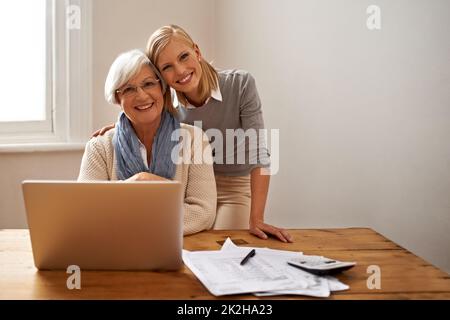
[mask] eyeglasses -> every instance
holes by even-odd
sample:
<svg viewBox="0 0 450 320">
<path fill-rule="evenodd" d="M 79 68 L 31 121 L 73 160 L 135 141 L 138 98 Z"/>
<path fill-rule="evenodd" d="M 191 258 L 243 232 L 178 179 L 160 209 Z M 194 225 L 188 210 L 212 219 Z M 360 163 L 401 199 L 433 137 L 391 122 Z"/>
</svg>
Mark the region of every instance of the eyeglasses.
<svg viewBox="0 0 450 320">
<path fill-rule="evenodd" d="M 159 79 L 150 79 L 152 80 L 147 80 L 144 82 L 139 86 L 132 85 L 128 85 L 121 89 L 116 90 L 116 92 L 122 95 L 123 97 L 128 98 L 133 98 L 137 96 L 138 94 L 138 88 L 141 88 L 144 92 L 148 94 L 153 92 L 155 89 L 159 87 Z"/>
</svg>

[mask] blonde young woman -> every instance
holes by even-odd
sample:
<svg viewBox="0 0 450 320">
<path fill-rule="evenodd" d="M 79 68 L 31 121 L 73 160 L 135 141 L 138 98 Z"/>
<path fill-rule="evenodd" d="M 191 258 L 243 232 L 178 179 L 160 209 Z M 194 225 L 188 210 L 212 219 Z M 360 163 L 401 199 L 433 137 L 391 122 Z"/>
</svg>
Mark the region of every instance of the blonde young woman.
<svg viewBox="0 0 450 320">
<path fill-rule="evenodd" d="M 258 130 L 264 128 L 261 105 L 254 79 L 248 72 L 240 70 L 217 71 L 204 59 L 198 46 L 183 29 L 175 25 L 161 27 L 149 37 L 146 54 L 157 68 L 168 85 L 175 90 L 178 104 L 178 116 L 181 122 L 193 125 L 200 124 L 207 134 L 213 129 L 220 131 L 224 140 L 220 151 L 216 146 L 214 168 L 217 190 L 217 213 L 214 229 L 249 229 L 250 233 L 266 240 L 270 234 L 284 242 L 293 242 L 292 237 L 287 231 L 264 222 L 264 212 L 269 186 L 270 176 L 264 172 L 268 166 L 269 155 L 266 147 L 245 142 L 245 155 L 238 155 L 239 148 L 227 148 L 226 133 L 227 129 L 237 130 L 241 129 L 245 131 L 251 129 Z M 240 156 L 245 156 L 245 164 L 236 163 Z M 108 126 L 99 131 L 101 135 L 113 126 Z M 231 165 L 229 159 L 234 160 Z"/>
</svg>

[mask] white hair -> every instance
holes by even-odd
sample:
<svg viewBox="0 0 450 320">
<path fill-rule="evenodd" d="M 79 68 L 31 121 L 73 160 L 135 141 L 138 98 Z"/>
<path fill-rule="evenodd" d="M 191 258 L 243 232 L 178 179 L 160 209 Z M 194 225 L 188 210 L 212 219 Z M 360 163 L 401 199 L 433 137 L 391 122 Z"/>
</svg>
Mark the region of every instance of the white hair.
<svg viewBox="0 0 450 320">
<path fill-rule="evenodd" d="M 166 90 L 166 84 L 159 72 L 146 55 L 141 50 L 136 49 L 128 51 L 119 55 L 112 64 L 109 70 L 105 83 L 105 98 L 108 103 L 113 104 L 120 104 L 116 97 L 116 91 L 124 85 L 138 73 L 144 65 L 149 65 L 155 73 L 155 74 L 161 82 L 162 92 L 164 94 Z"/>
</svg>

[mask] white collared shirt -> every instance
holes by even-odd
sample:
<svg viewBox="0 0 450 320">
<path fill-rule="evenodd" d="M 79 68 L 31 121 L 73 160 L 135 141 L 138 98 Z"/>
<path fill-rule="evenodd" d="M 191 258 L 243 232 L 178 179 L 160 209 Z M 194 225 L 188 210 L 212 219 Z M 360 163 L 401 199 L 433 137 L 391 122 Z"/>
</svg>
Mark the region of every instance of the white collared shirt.
<svg viewBox="0 0 450 320">
<path fill-rule="evenodd" d="M 140 154 L 144 163 L 145 167 L 147 170 L 149 169 L 147 159 L 147 152 L 146 148 L 142 142 L 138 139 L 139 144 Z"/>
<path fill-rule="evenodd" d="M 218 89 L 214 89 L 211 93 L 211 95 L 205 102 L 202 106 L 208 103 L 211 98 L 212 98 L 218 101 L 222 102 L 222 95 L 219 87 L 216 88 Z M 146 169 L 148 169 L 147 155 L 147 151 L 145 146 L 143 145 L 141 141 L 139 141 L 140 147 L 139 145 L 140 150 L 140 154 L 143 160 Z M 175 89 L 170 88 L 173 99 L 173 105 L 176 107 L 181 104 L 178 100 Z M 185 107 L 188 109 L 195 109 L 196 107 L 191 104 L 188 101 L 188 103 Z"/>
<path fill-rule="evenodd" d="M 211 94 L 211 95 L 205 102 L 202 106 L 203 106 L 208 103 L 211 98 L 212 98 L 218 101 L 222 102 L 222 95 L 219 87 L 218 87 L 212 91 Z M 178 100 L 176 93 L 176 91 L 171 88 L 171 91 L 173 99 L 173 105 L 177 107 L 177 106 L 181 104 Z M 184 107 L 187 109 L 195 109 L 196 107 L 190 103 L 188 101 L 188 104 Z"/>
</svg>

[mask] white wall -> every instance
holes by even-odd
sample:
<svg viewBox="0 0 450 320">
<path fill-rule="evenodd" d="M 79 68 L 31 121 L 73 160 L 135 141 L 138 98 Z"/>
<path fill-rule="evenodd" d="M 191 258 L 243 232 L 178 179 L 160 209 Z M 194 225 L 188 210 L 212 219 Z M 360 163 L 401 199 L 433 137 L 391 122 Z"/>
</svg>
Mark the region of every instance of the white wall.
<svg viewBox="0 0 450 320">
<path fill-rule="evenodd" d="M 267 216 L 268 221 L 288 227 L 308 228 L 318 227 L 368 226 L 448 271 L 450 267 L 450 36 L 450 1 L 398 1 L 252 0 L 218 0 L 216 8 L 216 65 L 222 68 L 238 67 L 250 70 L 255 76 L 262 100 L 267 128 L 280 128 L 280 172 L 272 178 Z M 369 31 L 366 26 L 366 8 L 372 4 L 380 5 L 382 28 L 378 31 Z"/>
<path fill-rule="evenodd" d="M 267 127 L 280 129 L 281 170 L 272 180 L 267 213 L 267 221 L 291 228 L 369 226 L 450 273 L 450 149 L 448 143 L 450 135 L 450 43 L 447 33 L 450 28 L 450 2 L 443 0 L 425 1 L 299 0 L 188 0 L 94 0 L 93 69 L 93 126 L 97 128 L 115 121 L 119 110 L 103 101 L 103 84 L 110 64 L 120 52 L 136 47 L 143 48 L 150 33 L 163 24 L 176 23 L 186 28 L 198 42 L 205 56 L 220 68 L 245 68 L 254 73 L 263 103 Z M 26 228 L 19 182 L 27 178 L 76 179 L 82 154 L 81 150 L 74 152 L 0 154 L 0 228 Z M 382 11 L 382 30 L 369 32 L 366 27 L 366 7 L 371 4 L 379 4 Z"/>
<path fill-rule="evenodd" d="M 0 153 L 0 229 L 27 228 L 26 218 L 22 195 L 21 184 L 22 180 L 45 179 L 66 180 L 77 179 L 82 151 L 73 151 L 69 152 L 47 152 L 25 153 Z"/>
</svg>

